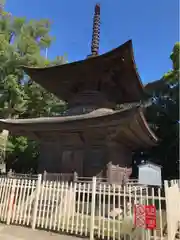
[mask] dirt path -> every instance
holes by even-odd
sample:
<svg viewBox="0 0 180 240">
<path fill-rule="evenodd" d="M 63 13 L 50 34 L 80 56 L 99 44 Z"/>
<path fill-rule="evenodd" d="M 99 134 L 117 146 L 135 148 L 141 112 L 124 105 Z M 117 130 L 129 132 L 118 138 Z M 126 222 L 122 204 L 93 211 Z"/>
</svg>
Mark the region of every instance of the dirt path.
<svg viewBox="0 0 180 240">
<path fill-rule="evenodd" d="M 33 230 L 29 228 L 19 226 L 15 226 L 11 225 L 8 226 L 4 224 L 0 224 L 0 240 L 82 240 L 82 238 L 72 237 L 73 236 L 68 236 L 57 234 L 50 232 L 43 231 L 39 230 Z"/>
</svg>

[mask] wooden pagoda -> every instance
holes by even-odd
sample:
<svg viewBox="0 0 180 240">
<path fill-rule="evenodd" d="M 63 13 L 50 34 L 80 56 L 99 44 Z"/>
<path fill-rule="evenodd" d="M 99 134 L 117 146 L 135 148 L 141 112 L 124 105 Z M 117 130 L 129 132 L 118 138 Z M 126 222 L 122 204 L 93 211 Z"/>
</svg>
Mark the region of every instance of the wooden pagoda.
<svg viewBox="0 0 180 240">
<path fill-rule="evenodd" d="M 132 41 L 130 40 L 117 48 L 109 52 L 102 55 L 98 55 L 99 45 L 100 19 L 100 6 L 96 5 L 95 9 L 91 53 L 85 60 L 57 66 L 42 68 L 36 68 L 24 67 L 25 72 L 35 81 L 47 90 L 68 103 L 68 110 L 61 116 L 47 118 L 21 119 L 0 119 L 0 128 L 9 130 L 11 134 L 27 136 L 40 142 L 39 172 L 47 171 L 48 172 L 70 173 L 77 172 L 78 175 L 87 177 L 97 175 L 101 173 L 102 176 L 111 178 L 114 174 L 107 168 L 110 164 L 113 172 L 115 168 L 119 172 L 118 182 L 122 177 L 126 168 L 126 173 L 131 173 L 132 157 L 132 151 L 141 148 L 149 148 L 155 145 L 158 141 L 156 137 L 150 129 L 143 114 L 144 109 L 139 107 L 131 107 L 126 109 L 115 111 L 117 104 L 122 104 L 136 102 L 140 102 L 145 92 L 136 67 L 133 55 Z"/>
</svg>

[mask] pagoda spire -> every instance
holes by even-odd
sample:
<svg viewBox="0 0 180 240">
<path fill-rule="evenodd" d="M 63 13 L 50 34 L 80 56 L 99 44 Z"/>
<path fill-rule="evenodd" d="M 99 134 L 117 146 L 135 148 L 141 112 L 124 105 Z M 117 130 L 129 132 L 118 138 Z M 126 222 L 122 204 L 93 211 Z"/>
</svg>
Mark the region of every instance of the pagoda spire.
<svg viewBox="0 0 180 240">
<path fill-rule="evenodd" d="M 91 53 L 94 57 L 94 55 L 98 55 L 99 49 L 100 32 L 100 4 L 96 4 L 94 12 L 93 25 L 92 43 L 91 46 Z"/>
<path fill-rule="evenodd" d="M 87 56 L 89 57 L 92 57 L 98 55 L 99 49 L 100 32 L 100 4 L 96 4 L 95 7 L 94 11 L 93 26 L 92 40 L 91 45 L 91 55 Z"/>
</svg>

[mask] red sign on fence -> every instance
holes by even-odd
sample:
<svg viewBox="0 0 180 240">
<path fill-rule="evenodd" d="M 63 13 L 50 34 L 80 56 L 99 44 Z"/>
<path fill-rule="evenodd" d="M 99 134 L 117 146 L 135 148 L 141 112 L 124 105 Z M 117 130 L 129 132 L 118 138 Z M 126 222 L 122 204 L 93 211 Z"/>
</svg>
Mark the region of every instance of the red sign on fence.
<svg viewBox="0 0 180 240">
<path fill-rule="evenodd" d="M 143 205 L 135 205 L 134 212 L 134 223 L 136 227 L 146 228 L 144 227 L 146 227 L 145 222 L 145 206 Z"/>
<path fill-rule="evenodd" d="M 156 207 L 153 205 L 147 205 L 146 207 L 145 205 L 146 220 L 146 228 L 148 229 L 152 229 L 156 228 Z"/>
<path fill-rule="evenodd" d="M 134 222 L 135 226 L 148 229 L 152 229 L 156 228 L 156 210 L 155 206 L 151 205 L 135 205 L 134 212 Z"/>
</svg>

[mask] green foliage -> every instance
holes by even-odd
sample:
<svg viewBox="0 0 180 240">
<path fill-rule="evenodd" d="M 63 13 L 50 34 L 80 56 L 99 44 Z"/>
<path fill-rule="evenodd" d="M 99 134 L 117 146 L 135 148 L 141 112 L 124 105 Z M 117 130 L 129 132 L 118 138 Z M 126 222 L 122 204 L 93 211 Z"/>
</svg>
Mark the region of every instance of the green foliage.
<svg viewBox="0 0 180 240">
<path fill-rule="evenodd" d="M 152 99 L 153 104 L 147 109 L 147 118 L 152 127 L 156 134 L 159 138 L 159 144 L 155 147 L 149 151 L 140 155 L 136 152 L 136 158 L 145 158 L 150 159 L 156 163 L 162 164 L 163 168 L 163 177 L 167 179 L 177 178 L 179 174 L 178 172 L 179 166 L 179 103 L 179 59 L 180 47 L 180 43 L 176 43 L 174 47 L 170 57 L 172 61 L 172 70 L 165 74 L 159 82 L 158 80 L 158 88 L 156 83 L 152 83 L 151 93 Z"/>
<path fill-rule="evenodd" d="M 52 62 L 42 56 L 42 52 L 49 48 L 53 40 L 49 33 L 51 25 L 49 21 L 45 19 L 42 19 L 38 21 L 34 20 L 27 21 L 26 18 L 18 18 L 13 16 L 4 10 L 4 4 L 1 0 L 0 9 L 0 118 L 19 118 L 34 117 L 51 116 L 55 115 L 64 109 L 65 105 L 62 101 L 60 101 L 37 84 L 31 81 L 23 72 L 22 65 L 31 66 L 43 67 L 51 65 L 62 64 L 65 62 L 64 58 L 59 56 Z M 30 169 L 32 159 L 34 159 L 38 156 L 37 145 L 33 142 L 28 140 L 24 137 L 14 138 L 16 137 L 10 137 L 7 146 L 7 161 L 9 166 L 13 163 L 18 166 L 19 171 L 21 170 L 17 160 L 23 157 Z"/>
<path fill-rule="evenodd" d="M 28 117 L 32 118 L 35 117 L 39 117 L 52 116 L 57 114 L 58 113 L 62 112 L 61 110 L 65 105 L 65 103 L 61 101 L 54 97 L 55 96 L 51 94 L 46 91 L 41 87 L 33 82 L 30 84 L 28 83 L 24 85 L 24 88 L 26 93 L 28 97 L 26 107 L 26 112 L 24 112 L 23 117 Z"/>
<path fill-rule="evenodd" d="M 16 172 L 20 172 L 25 173 L 32 171 L 36 171 L 37 167 L 37 158 L 39 153 L 38 152 L 38 146 L 36 142 L 32 141 L 28 141 L 27 138 L 23 137 L 20 137 L 16 138 L 11 136 L 10 141 L 13 147 L 12 150 L 12 152 L 8 152 L 8 156 L 6 160 L 7 163 L 7 167 L 16 170 Z"/>
</svg>

